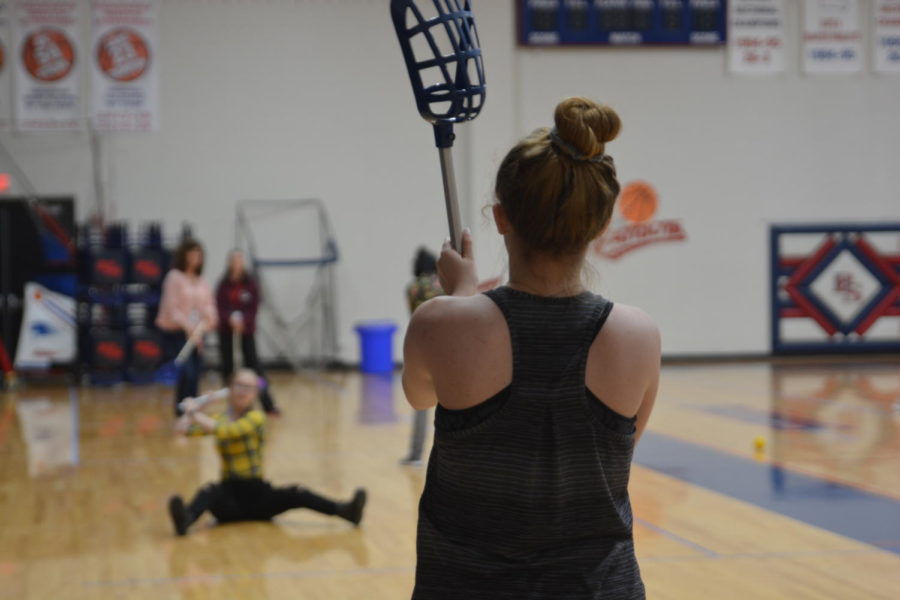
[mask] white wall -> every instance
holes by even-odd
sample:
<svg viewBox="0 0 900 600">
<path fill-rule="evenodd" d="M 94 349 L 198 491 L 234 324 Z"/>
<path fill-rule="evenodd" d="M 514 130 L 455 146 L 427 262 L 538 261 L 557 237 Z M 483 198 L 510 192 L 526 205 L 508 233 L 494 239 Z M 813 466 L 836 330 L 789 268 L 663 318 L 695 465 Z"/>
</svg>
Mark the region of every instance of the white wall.
<svg viewBox="0 0 900 600">
<path fill-rule="evenodd" d="M 615 106 L 624 120 L 622 138 L 610 145 L 622 181 L 649 179 L 661 194 L 660 218 L 681 218 L 689 237 L 687 243 L 646 247 L 615 262 L 596 260 L 597 288 L 615 300 L 643 306 L 661 323 L 666 354 L 768 352 L 767 226 L 770 222 L 897 219 L 900 214 L 900 78 L 861 75 L 809 78 L 799 74 L 799 48 L 793 43 L 790 73 L 776 78 L 735 78 L 725 73 L 725 49 L 522 49 L 515 46 L 512 0 L 480 0 L 475 6 L 484 52 L 489 89 L 486 107 L 477 121 L 460 127 L 456 153 L 465 216 L 475 231 L 481 274 L 486 277 L 503 269 L 501 245 L 479 210 L 490 201 L 494 171 L 511 143 L 534 128 L 550 124 L 556 101 L 569 94 L 587 95 Z M 446 234 L 439 166 L 430 128 L 418 118 L 384 0 L 166 0 L 161 5 L 160 40 L 162 127 L 158 134 L 105 136 L 102 159 L 108 197 L 116 203 L 118 216 L 134 222 L 161 218 L 172 230 L 184 220 L 192 222 L 208 250 L 209 276 L 217 276 L 234 238 L 234 203 L 245 198 L 321 198 L 326 202 L 341 249 L 338 286 L 342 357 L 358 360 L 353 324 L 363 319 L 388 318 L 405 325 L 406 311 L 402 290 L 408 278 L 413 250 L 422 242 L 436 249 Z M 82 217 L 94 201 L 87 135 L 3 136 L 41 193 L 77 193 Z M 798 3 L 788 1 L 788 30 L 796 41 Z"/>
</svg>

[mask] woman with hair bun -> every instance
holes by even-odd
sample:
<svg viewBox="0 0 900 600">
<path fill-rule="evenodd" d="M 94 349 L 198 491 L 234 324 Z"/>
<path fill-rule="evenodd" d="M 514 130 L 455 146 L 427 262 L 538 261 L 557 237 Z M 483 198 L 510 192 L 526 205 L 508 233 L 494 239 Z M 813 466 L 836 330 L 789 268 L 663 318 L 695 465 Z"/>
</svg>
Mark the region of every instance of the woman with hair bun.
<svg viewBox="0 0 900 600">
<path fill-rule="evenodd" d="M 585 289 L 581 276 L 588 245 L 608 226 L 619 189 L 614 163 L 605 146 L 618 135 L 622 123 L 614 110 L 585 98 L 567 98 L 556 107 L 554 129 L 539 129 L 512 147 L 497 173 L 493 214 L 509 256 L 508 284 L 478 295 L 471 235 L 465 232 L 461 255 L 445 244 L 437 268 L 445 295 L 422 304 L 412 317 L 405 340 L 403 384 L 409 403 L 418 410 L 436 405 L 435 438 L 419 512 L 415 599 L 547 598 L 638 599 L 646 597 L 634 551 L 631 508 L 627 488 L 633 449 L 646 425 L 657 393 L 661 340 L 655 323 L 640 309 L 610 301 Z"/>
</svg>

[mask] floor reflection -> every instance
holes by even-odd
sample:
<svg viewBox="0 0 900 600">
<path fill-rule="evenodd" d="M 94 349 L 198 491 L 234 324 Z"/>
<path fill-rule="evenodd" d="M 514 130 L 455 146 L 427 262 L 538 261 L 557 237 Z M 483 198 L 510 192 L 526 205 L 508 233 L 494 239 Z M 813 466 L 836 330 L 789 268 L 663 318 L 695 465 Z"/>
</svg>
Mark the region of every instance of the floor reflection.
<svg viewBox="0 0 900 600">
<path fill-rule="evenodd" d="M 900 401 L 900 370 L 893 364 L 883 366 L 865 365 L 800 367 L 785 365 L 773 365 L 771 373 L 772 408 L 770 418 L 773 440 L 773 458 L 777 461 L 799 461 L 816 463 L 840 472 L 857 471 L 864 476 L 867 469 L 876 467 L 883 459 L 897 456 L 900 449 L 900 440 L 896 407 Z M 773 481 L 778 481 L 780 489 L 785 490 L 784 477 L 773 475 Z"/>
<path fill-rule="evenodd" d="M 46 397 L 18 399 L 16 407 L 21 434 L 27 450 L 27 465 L 29 477 L 38 477 L 50 474 L 66 467 L 77 465 L 79 461 L 78 406 L 77 394 L 73 390 L 68 403 L 52 402 Z"/>
<path fill-rule="evenodd" d="M 361 377 L 360 392 L 361 390 L 359 422 L 365 424 L 388 424 L 397 422 L 394 399 L 395 377 L 394 373 L 363 373 Z"/>
<path fill-rule="evenodd" d="M 369 553 L 363 530 L 347 528 L 328 528 L 320 533 L 308 534 L 296 534 L 290 530 L 290 523 L 280 523 L 278 519 L 271 523 L 239 523 L 215 526 L 174 541 L 170 544 L 168 560 L 169 574 L 182 593 L 201 593 L 205 595 L 215 590 L 216 584 L 221 585 L 228 598 L 248 585 L 255 598 L 269 597 L 265 594 L 266 579 L 314 576 L 318 573 L 316 559 L 322 555 L 335 552 L 347 555 L 358 568 L 369 567 Z M 227 549 L 227 560 L 223 560 L 223 549 Z"/>
</svg>

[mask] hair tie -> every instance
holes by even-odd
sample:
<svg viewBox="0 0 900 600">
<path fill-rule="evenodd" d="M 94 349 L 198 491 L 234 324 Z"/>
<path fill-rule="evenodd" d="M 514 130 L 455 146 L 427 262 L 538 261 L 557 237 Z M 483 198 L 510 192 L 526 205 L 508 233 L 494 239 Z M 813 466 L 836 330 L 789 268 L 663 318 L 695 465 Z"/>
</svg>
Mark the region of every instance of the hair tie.
<svg viewBox="0 0 900 600">
<path fill-rule="evenodd" d="M 602 162 L 606 156 L 604 153 L 591 156 L 582 153 L 575 147 L 561 138 L 557 129 L 554 127 L 549 134 L 551 142 L 560 150 L 571 158 L 577 161 L 583 161 L 595 163 Z"/>
</svg>

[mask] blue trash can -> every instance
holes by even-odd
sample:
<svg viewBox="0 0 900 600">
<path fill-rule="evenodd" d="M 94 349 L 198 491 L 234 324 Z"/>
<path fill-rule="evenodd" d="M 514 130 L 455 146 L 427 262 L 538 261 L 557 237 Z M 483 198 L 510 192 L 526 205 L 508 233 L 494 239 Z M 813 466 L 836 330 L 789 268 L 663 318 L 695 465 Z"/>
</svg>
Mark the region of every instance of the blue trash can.
<svg viewBox="0 0 900 600">
<path fill-rule="evenodd" d="M 363 373 L 384 373 L 393 371 L 394 363 L 392 349 L 393 335 L 397 328 L 394 323 L 387 321 L 374 321 L 359 323 L 355 328 L 360 337 L 361 359 L 360 368 Z"/>
</svg>

